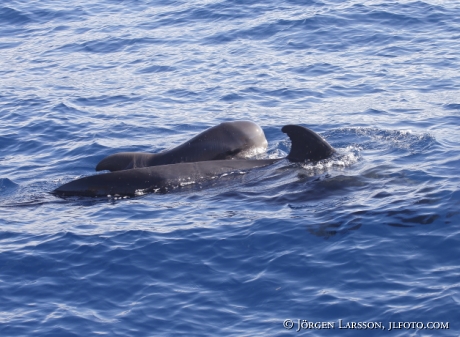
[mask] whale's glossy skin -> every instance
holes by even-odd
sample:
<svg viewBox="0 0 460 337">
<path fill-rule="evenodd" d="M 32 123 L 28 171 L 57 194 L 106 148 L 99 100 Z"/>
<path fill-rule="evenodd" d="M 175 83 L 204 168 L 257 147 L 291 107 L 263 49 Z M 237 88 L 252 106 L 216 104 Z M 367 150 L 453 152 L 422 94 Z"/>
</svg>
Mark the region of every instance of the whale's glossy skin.
<svg viewBox="0 0 460 337">
<path fill-rule="evenodd" d="M 120 171 L 90 176 L 78 179 L 70 182 L 56 189 L 53 193 L 63 196 L 117 196 L 133 196 L 165 189 L 166 188 L 173 188 L 185 185 L 215 178 L 225 173 L 244 171 L 255 168 L 270 165 L 280 159 L 254 160 L 236 159 L 234 160 L 222 160 L 175 164 L 155 166 Z"/>
<path fill-rule="evenodd" d="M 96 167 L 96 171 L 106 170 L 115 171 L 153 166 L 173 164 L 187 162 L 194 162 L 225 159 L 242 158 L 246 156 L 265 152 L 267 146 L 267 142 L 263 130 L 255 123 L 248 121 L 234 121 L 230 122 L 225 122 L 210 128 L 199 134 L 188 141 L 172 149 L 155 154 L 147 153 L 125 152 L 110 155 L 99 162 Z"/>
<path fill-rule="evenodd" d="M 133 196 L 154 191 L 215 178 L 223 174 L 228 173 L 248 170 L 269 165 L 284 159 L 270 159 L 252 160 L 236 159 L 234 160 L 219 160 L 172 164 L 130 169 L 81 178 L 65 184 L 53 191 L 54 194 L 61 196 L 105 196 L 110 195 Z M 292 143 L 290 154 L 285 158 L 292 162 L 317 161 L 330 157 L 335 151 L 330 145 L 314 132 L 301 126 L 293 125 L 287 125 L 282 128 L 283 132 L 287 133 Z"/>
</svg>

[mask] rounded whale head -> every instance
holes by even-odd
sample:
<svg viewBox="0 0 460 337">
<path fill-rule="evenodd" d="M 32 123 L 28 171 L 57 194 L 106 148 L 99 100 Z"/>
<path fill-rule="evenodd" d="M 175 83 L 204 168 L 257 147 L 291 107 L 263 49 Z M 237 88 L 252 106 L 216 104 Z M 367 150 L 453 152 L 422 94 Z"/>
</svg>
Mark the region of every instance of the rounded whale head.
<svg viewBox="0 0 460 337">
<path fill-rule="evenodd" d="M 176 147 L 156 154 L 127 152 L 119 153 L 108 156 L 99 162 L 96 167 L 96 171 L 106 170 L 115 171 L 153 166 L 179 163 L 184 162 L 194 162 L 225 159 L 242 158 L 265 152 L 268 144 L 263 131 L 256 123 L 249 121 L 231 121 L 222 123 L 206 130 L 184 143 Z"/>
</svg>

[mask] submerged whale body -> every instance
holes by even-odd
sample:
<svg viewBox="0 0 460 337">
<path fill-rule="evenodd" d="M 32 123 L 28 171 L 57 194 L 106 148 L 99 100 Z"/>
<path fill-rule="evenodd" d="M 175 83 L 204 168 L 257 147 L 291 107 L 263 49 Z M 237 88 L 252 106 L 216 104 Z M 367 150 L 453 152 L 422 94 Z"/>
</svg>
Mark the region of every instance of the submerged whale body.
<svg viewBox="0 0 460 337">
<path fill-rule="evenodd" d="M 251 159 L 215 160 L 173 164 L 136 168 L 86 177 L 75 180 L 63 185 L 51 193 L 61 196 L 105 196 L 109 195 L 132 196 L 152 192 L 170 187 L 175 187 L 210 179 L 223 174 L 239 171 L 244 171 L 269 165 L 284 159 Z M 304 127 L 296 125 L 286 125 L 281 130 L 291 138 L 291 149 L 286 159 L 292 162 L 318 161 L 330 157 L 335 151 L 327 142 L 314 132 Z"/>
<path fill-rule="evenodd" d="M 225 122 L 210 128 L 199 134 L 188 141 L 172 149 L 161 152 L 156 154 L 146 153 L 124 152 L 111 155 L 101 160 L 96 167 L 96 171 L 106 170 L 115 171 L 161 165 L 174 164 L 184 162 L 195 162 L 213 160 L 240 158 L 250 155 L 265 152 L 267 146 L 267 142 L 263 130 L 255 123 L 248 121 L 233 121 L 231 122 Z"/>
</svg>

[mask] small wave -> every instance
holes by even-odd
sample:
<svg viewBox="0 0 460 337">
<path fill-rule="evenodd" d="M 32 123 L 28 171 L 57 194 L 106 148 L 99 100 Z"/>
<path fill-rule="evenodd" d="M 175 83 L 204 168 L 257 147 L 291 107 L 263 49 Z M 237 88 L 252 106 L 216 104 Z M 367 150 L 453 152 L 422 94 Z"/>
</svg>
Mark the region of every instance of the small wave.
<svg viewBox="0 0 460 337">
<path fill-rule="evenodd" d="M 5 178 L 0 178 L 0 192 L 3 192 L 7 190 L 13 189 L 19 186 L 19 185 L 10 180 L 11 179 Z"/>
<path fill-rule="evenodd" d="M 137 71 L 137 73 L 142 74 L 156 73 L 163 72 L 170 72 L 175 70 L 176 68 L 172 66 L 166 65 L 151 65 L 149 66 L 141 69 Z"/>
<path fill-rule="evenodd" d="M 404 130 L 388 130 L 376 128 L 366 128 L 359 127 L 355 128 L 342 128 L 328 133 L 328 136 L 334 139 L 339 139 L 341 145 L 346 145 L 346 142 L 356 144 L 355 146 L 360 147 L 364 150 L 381 148 L 383 146 L 398 149 L 403 149 L 408 150 L 412 153 L 419 153 L 424 151 L 436 142 L 434 136 L 429 133 L 416 133 L 409 129 Z"/>
<path fill-rule="evenodd" d="M 361 157 L 360 154 L 361 149 L 359 145 L 350 145 L 343 149 L 336 149 L 339 151 L 330 158 L 313 163 L 302 164 L 302 167 L 306 170 L 314 172 L 315 174 L 319 174 L 324 172 L 331 168 L 338 169 L 348 167 L 358 162 Z"/>
<path fill-rule="evenodd" d="M 459 110 L 460 112 L 460 104 L 455 103 L 452 103 L 444 105 L 444 109 L 449 110 Z"/>
<path fill-rule="evenodd" d="M 5 24 L 20 25 L 24 25 L 29 23 L 33 20 L 28 16 L 22 12 L 8 7 L 2 7 L 4 8 L 0 8 L 0 16 L 2 19 L 2 23 Z"/>
<path fill-rule="evenodd" d="M 107 96 L 109 95 L 101 95 L 103 96 L 91 97 L 87 97 L 85 98 L 81 97 L 74 100 L 75 104 L 86 107 L 87 106 L 96 106 L 101 107 L 115 105 L 124 105 L 132 103 L 133 101 L 137 101 L 140 99 L 136 97 L 131 97 L 123 95 Z"/>
<path fill-rule="evenodd" d="M 160 42 L 158 40 L 149 38 L 129 39 L 117 38 L 107 38 L 103 39 L 87 41 L 82 43 L 69 43 L 59 47 L 52 52 L 78 52 L 100 54 L 115 53 L 120 52 L 124 50 L 129 47 L 132 47 L 136 45 L 154 44 L 158 44 Z"/>
</svg>

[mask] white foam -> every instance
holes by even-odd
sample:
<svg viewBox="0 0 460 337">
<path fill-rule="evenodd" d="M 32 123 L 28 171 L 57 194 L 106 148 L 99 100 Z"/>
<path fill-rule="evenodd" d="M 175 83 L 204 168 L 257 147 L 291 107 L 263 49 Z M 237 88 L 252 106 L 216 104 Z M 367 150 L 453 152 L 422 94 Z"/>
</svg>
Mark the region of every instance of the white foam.
<svg viewBox="0 0 460 337">
<path fill-rule="evenodd" d="M 146 189 L 137 189 L 136 191 L 135 189 L 134 195 L 137 196 L 141 196 L 146 194 Z"/>
</svg>

